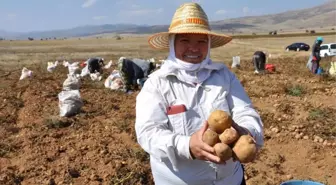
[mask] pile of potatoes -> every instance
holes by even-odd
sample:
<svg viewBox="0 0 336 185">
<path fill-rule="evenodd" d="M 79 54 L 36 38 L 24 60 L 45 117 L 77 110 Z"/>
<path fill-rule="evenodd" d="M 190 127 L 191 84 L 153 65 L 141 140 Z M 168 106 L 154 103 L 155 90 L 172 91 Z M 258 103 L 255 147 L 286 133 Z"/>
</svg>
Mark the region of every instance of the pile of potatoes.
<svg viewBox="0 0 336 185">
<path fill-rule="evenodd" d="M 209 126 L 203 135 L 203 141 L 215 149 L 215 153 L 222 161 L 226 161 L 232 157 L 237 160 L 238 160 L 242 163 L 247 163 L 253 160 L 257 150 L 255 143 L 252 137 L 248 135 L 242 135 L 240 136 L 238 132 L 232 127 L 232 120 L 230 116 L 224 111 L 220 110 L 214 110 L 210 115 L 207 121 L 208 121 Z"/>
</svg>

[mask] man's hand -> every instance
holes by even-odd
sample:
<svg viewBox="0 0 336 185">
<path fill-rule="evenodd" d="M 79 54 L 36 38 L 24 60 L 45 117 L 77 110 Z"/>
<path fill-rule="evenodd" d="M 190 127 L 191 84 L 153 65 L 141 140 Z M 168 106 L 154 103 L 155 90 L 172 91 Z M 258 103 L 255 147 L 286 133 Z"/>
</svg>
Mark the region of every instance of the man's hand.
<svg viewBox="0 0 336 185">
<path fill-rule="evenodd" d="M 219 157 L 215 155 L 214 156 L 215 151 L 214 148 L 203 142 L 202 138 L 204 133 L 208 128 L 208 122 L 206 121 L 201 129 L 194 133 L 191 137 L 189 146 L 190 148 L 190 152 L 193 157 L 200 160 L 205 160 L 210 161 L 216 163 L 220 163 L 221 161 Z"/>
</svg>

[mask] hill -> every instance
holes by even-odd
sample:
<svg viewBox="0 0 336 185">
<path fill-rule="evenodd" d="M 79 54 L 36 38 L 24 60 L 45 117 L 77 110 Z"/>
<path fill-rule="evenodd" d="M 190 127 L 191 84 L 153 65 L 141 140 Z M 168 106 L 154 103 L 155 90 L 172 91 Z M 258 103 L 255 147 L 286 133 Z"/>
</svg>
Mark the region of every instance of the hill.
<svg viewBox="0 0 336 185">
<path fill-rule="evenodd" d="M 238 25 L 230 28 L 235 29 L 243 31 L 261 31 L 278 30 L 282 29 L 290 30 L 305 29 L 314 28 L 312 29 L 327 27 L 332 27 L 336 25 L 335 21 L 336 13 L 336 1 L 331 1 L 318 6 L 306 9 L 297 10 L 284 12 L 283 13 L 267 15 L 259 16 L 254 16 L 229 19 L 218 21 L 212 22 L 213 29 L 230 29 L 229 25 Z"/>
<path fill-rule="evenodd" d="M 286 32 L 293 31 L 301 31 L 305 29 L 321 29 L 330 30 L 330 28 L 336 26 L 335 20 L 336 14 L 336 1 L 333 0 L 318 6 L 306 9 L 294 10 L 276 14 L 235 18 L 211 22 L 211 26 L 213 30 L 225 32 L 240 32 L 244 33 L 249 32 L 267 32 L 273 30 L 286 30 Z M 45 31 L 22 33 L 13 33 L 0 30 L 0 38 L 13 39 L 27 39 L 28 37 L 32 37 L 36 39 L 45 38 L 79 37 L 111 33 L 120 34 L 124 33 L 145 34 L 166 31 L 169 25 L 155 25 L 151 26 L 131 24 L 106 24 L 104 25 L 100 25 L 94 26 L 90 25 L 77 27 L 70 29 Z"/>
</svg>

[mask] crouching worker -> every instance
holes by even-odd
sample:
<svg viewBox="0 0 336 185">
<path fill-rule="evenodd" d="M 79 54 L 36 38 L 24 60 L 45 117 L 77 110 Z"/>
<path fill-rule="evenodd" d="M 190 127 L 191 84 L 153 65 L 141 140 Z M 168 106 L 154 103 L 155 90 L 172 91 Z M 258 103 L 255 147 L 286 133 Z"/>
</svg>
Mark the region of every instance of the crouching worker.
<svg viewBox="0 0 336 185">
<path fill-rule="evenodd" d="M 155 64 L 152 62 L 144 60 L 138 59 L 128 59 L 124 57 L 121 57 L 118 62 L 118 69 L 120 73 L 122 80 L 124 84 L 124 92 L 128 92 L 132 89 L 138 89 L 139 84 L 141 88 L 142 87 L 149 74 L 155 69 Z"/>
<path fill-rule="evenodd" d="M 256 51 L 254 54 L 252 61 L 253 61 L 254 66 L 255 70 L 254 72 L 255 74 L 259 74 L 262 73 L 262 75 L 265 71 L 266 56 L 264 52 L 260 51 Z"/>
<path fill-rule="evenodd" d="M 102 68 L 104 65 L 104 60 L 105 59 L 96 57 L 94 58 L 89 58 L 87 61 L 88 69 L 90 73 L 95 73 L 97 72 L 102 73 Z"/>
</svg>

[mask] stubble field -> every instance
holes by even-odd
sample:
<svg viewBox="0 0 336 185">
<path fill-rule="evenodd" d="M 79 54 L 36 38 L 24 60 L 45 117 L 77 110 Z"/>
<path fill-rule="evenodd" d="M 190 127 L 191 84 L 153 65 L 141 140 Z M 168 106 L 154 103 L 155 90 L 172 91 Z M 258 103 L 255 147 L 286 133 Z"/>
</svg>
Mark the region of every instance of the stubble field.
<svg viewBox="0 0 336 185">
<path fill-rule="evenodd" d="M 153 184 L 147 155 L 136 142 L 134 127 L 135 115 L 135 99 L 138 92 L 128 95 L 104 88 L 103 82 L 93 82 L 87 78 L 83 79 L 80 91 L 84 105 L 80 114 L 70 118 L 59 118 L 58 95 L 62 89 L 62 84 L 68 73 L 67 69 L 60 64 L 52 74 L 47 71 L 47 62 L 56 60 L 85 61 L 88 57 L 99 56 L 115 62 L 120 56 L 131 57 L 165 59 L 167 51 L 155 51 L 147 45 L 146 36 L 128 36 L 120 40 L 101 38 L 102 39 L 89 38 L 42 41 L 0 41 L 0 184 L 8 185 L 15 184 L 113 184 Z M 265 131 L 265 145 L 254 163 L 246 164 L 246 177 L 248 185 L 275 185 L 290 179 L 311 179 L 330 185 L 336 184 L 336 103 L 336 79 L 326 76 L 315 76 L 309 73 L 305 66 L 310 52 L 285 52 L 284 47 L 294 42 L 305 42 L 311 45 L 316 37 L 237 39 L 223 47 L 212 51 L 212 60 L 225 62 L 230 67 L 232 56 L 241 55 L 241 69 L 232 69 L 240 80 L 263 119 Z M 254 75 L 251 61 L 252 53 L 257 50 L 262 50 L 270 54 L 269 63 L 275 64 L 277 69 L 274 74 Z M 22 66 L 33 71 L 33 77 L 19 81 Z M 326 43 L 335 42 L 335 35 L 324 37 Z M 321 60 L 323 68 L 328 68 L 330 59 Z M 104 79 L 111 73 L 115 66 L 104 71 Z"/>
</svg>

